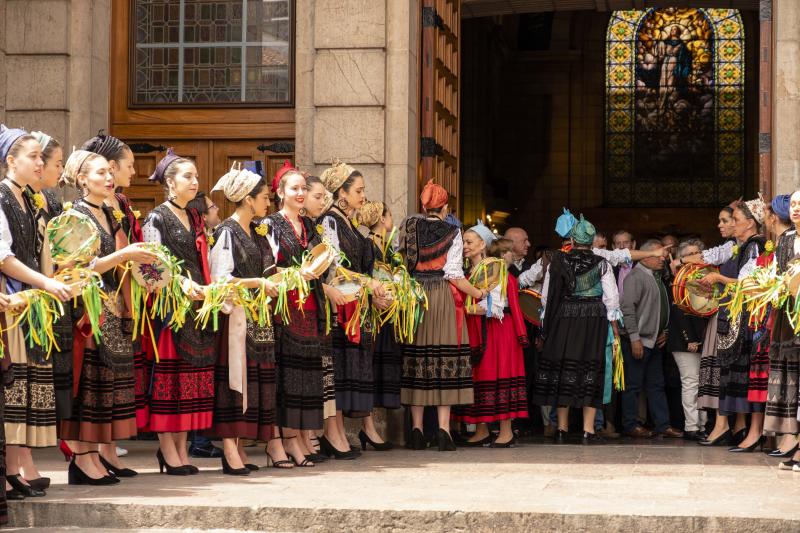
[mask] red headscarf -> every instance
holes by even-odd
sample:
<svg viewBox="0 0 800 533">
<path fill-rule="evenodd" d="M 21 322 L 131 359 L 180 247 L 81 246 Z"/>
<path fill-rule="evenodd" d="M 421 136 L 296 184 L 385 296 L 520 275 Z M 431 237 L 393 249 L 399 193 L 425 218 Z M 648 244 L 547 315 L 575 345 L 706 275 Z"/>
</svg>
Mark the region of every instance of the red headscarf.
<svg viewBox="0 0 800 533">
<path fill-rule="evenodd" d="M 281 179 L 287 172 L 294 171 L 298 170 L 293 166 L 289 160 L 285 160 L 283 165 L 276 173 L 273 179 L 272 184 L 272 193 L 277 194 L 278 187 Z"/>
<path fill-rule="evenodd" d="M 449 195 L 446 189 L 434 183 L 432 178 L 425 186 L 421 194 L 421 203 L 426 210 L 434 209 L 438 209 L 446 205 L 449 198 Z"/>
</svg>

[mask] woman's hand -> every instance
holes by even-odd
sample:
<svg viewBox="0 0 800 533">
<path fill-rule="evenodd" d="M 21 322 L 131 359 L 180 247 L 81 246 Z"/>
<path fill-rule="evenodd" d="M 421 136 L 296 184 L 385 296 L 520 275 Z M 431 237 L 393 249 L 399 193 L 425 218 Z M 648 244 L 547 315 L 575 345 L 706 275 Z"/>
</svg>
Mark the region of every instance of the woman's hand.
<svg viewBox="0 0 800 533">
<path fill-rule="evenodd" d="M 157 259 L 156 254 L 144 247 L 144 243 L 133 243 L 124 248 L 122 252 L 123 261 L 131 261 L 144 264 L 151 263 Z"/>
<path fill-rule="evenodd" d="M 343 306 L 349 303 L 347 298 L 343 295 L 341 291 L 332 286 L 328 285 L 324 285 L 324 291 L 329 300 L 336 306 Z"/>
<path fill-rule="evenodd" d="M 311 281 L 318 278 L 314 274 L 306 269 L 301 267 L 300 272 L 301 277 L 306 281 Z"/>
<path fill-rule="evenodd" d="M 372 279 L 369 283 L 373 295 L 381 299 L 384 299 L 386 295 L 386 292 L 383 284 L 376 280 Z"/>
<path fill-rule="evenodd" d="M 0 293 L 0 311 L 5 311 L 8 307 L 10 303 L 10 298 L 7 294 Z"/>
<path fill-rule="evenodd" d="M 697 281 L 704 286 L 709 287 L 716 283 L 721 282 L 721 275 L 716 272 L 710 272 Z"/>
<path fill-rule="evenodd" d="M 72 292 L 69 286 L 54 279 L 48 279 L 44 284 L 43 289 L 57 297 L 60 301 L 65 302 L 72 299 Z"/>
<path fill-rule="evenodd" d="M 391 299 L 384 297 L 380 297 L 373 294 L 373 302 L 375 306 L 380 310 L 384 310 L 388 308 L 391 303 Z"/>
<path fill-rule="evenodd" d="M 260 290 L 264 291 L 267 295 L 274 298 L 278 296 L 279 292 L 278 291 L 278 286 L 273 282 L 267 279 L 262 279 L 260 283 Z"/>
<path fill-rule="evenodd" d="M 698 342 L 691 342 L 687 344 L 687 350 L 692 353 L 696 353 L 699 352 L 700 348 L 700 343 Z"/>
</svg>

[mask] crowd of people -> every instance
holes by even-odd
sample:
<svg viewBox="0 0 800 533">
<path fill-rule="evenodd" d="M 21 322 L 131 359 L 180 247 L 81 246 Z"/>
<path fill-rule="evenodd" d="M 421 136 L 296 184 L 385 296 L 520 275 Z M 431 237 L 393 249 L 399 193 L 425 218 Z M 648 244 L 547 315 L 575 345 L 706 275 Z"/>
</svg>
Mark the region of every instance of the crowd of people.
<svg viewBox="0 0 800 533">
<path fill-rule="evenodd" d="M 588 221 L 567 211 L 555 222 L 562 249 L 537 248 L 532 255 L 525 230 L 511 227 L 502 238 L 481 223 L 465 229 L 448 210 L 449 192 L 430 181 L 421 192 L 422 214 L 407 217 L 396 226 L 388 205 L 366 200 L 370 184 L 357 169 L 338 161 L 318 177 L 305 174 L 287 162 L 274 176 L 265 176 L 260 162 L 241 162 L 214 185 L 236 209 L 222 222 L 210 197 L 200 190 L 195 162 L 169 150 L 148 179 L 164 187 L 166 200 L 142 218 L 125 194 L 135 173 L 134 154 L 122 140 L 100 133 L 69 155 L 51 135 L 0 127 L 0 308 L 3 312 L 4 378 L 3 502 L 43 495 L 51 482 L 38 472 L 30 449 L 60 446 L 68 461 L 68 484 L 113 485 L 138 473 L 124 465 L 117 442 L 146 434 L 158 435 L 156 459 L 161 474 L 184 476 L 199 474 L 188 450 L 220 457 L 223 473 L 243 477 L 259 469 L 249 444 L 263 444 L 268 468 L 311 468 L 327 460 L 354 460 L 367 450 L 390 450 L 372 418 L 376 408 L 408 408 L 407 449 L 453 451 L 457 446 L 514 447 L 520 433 L 540 428 L 558 444 L 571 443 L 570 407 L 580 411 L 580 443 L 599 444 L 610 438 L 684 438 L 705 445 L 730 445 L 730 452 L 752 452 L 768 434 L 781 436 L 773 456 L 790 457 L 781 467 L 798 469 L 798 341 L 785 315 L 774 309 L 770 320 L 753 327 L 746 312 L 733 318 L 723 307 L 711 318 L 689 314 L 672 300 L 672 279 L 684 263 L 720 265 L 697 282 L 709 286 L 733 283 L 773 260 L 781 272 L 800 251 L 795 228 L 800 222 L 800 193 L 733 204 L 719 212 L 720 246 L 708 248 L 698 238 L 679 239 L 670 235 L 637 243 L 631 231 L 616 231 L 609 240 Z M 265 323 L 235 304 L 227 306 L 218 325 L 189 319 L 179 328 L 167 327 L 165 317 L 154 315 L 151 329 L 132 334 L 128 263 L 146 264 L 158 259 L 150 242 L 162 245 L 180 264 L 188 296 L 199 304 L 211 284 L 228 281 L 278 299 L 280 279 L 273 276 L 300 264 L 322 242 L 334 251 L 333 265 L 325 270 L 300 269 L 310 293 L 287 291 L 288 304 Z M 54 264 L 46 226 L 67 209 L 89 218 L 100 237 L 99 249 L 88 267 L 101 276 L 105 293 L 100 322 L 94 327 L 83 304 L 56 275 L 63 265 Z M 332 282 L 337 265 L 362 276 L 374 312 L 390 308 L 393 297 L 375 275 L 377 261 L 405 270 L 424 293 L 424 311 L 410 336 L 374 319 Z M 33 286 L 55 296 L 69 309 L 54 323 L 58 348 L 49 354 L 30 340 L 30 333 L 8 308 L 11 296 Z M 476 282 L 489 257 L 506 266 L 494 286 Z M 538 317 L 523 313 L 518 299 L 529 288 L 542 307 Z M 344 418 L 360 419 L 360 449 L 348 440 Z M 621 347 L 624 390 L 614 386 L 614 350 Z M 68 189 L 78 193 L 71 206 L 61 200 Z"/>
</svg>

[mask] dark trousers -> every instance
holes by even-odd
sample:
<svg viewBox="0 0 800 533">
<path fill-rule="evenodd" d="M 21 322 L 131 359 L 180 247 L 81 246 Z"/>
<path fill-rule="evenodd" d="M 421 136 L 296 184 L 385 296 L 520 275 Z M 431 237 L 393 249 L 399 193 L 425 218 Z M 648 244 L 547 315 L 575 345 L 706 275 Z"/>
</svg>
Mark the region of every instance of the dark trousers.
<svg viewBox="0 0 800 533">
<path fill-rule="evenodd" d="M 665 391 L 663 369 L 663 350 L 657 347 L 651 348 L 645 347 L 642 359 L 635 359 L 632 354 L 631 343 L 626 336 L 622 341 L 625 378 L 625 390 L 621 393 L 623 420 L 623 431 L 630 431 L 640 425 L 638 418 L 639 394 L 641 390 L 646 391 L 649 411 L 656 432 L 664 432 L 669 426 L 669 413 Z"/>
</svg>

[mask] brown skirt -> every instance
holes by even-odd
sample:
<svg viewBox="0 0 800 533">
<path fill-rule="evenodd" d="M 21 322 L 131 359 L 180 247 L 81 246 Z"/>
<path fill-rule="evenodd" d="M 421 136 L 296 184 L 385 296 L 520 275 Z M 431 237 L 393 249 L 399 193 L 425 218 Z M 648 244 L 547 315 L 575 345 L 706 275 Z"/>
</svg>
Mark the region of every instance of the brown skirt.
<svg viewBox="0 0 800 533">
<path fill-rule="evenodd" d="M 421 281 L 427 295 L 429 306 L 417 331 L 413 344 L 401 344 L 403 364 L 401 383 L 401 401 L 404 405 L 427 406 L 465 405 L 473 403 L 473 383 L 468 334 L 465 319 L 457 325 L 456 306 L 449 282 L 443 279 Z M 458 329 L 461 333 L 459 342 Z"/>
</svg>

